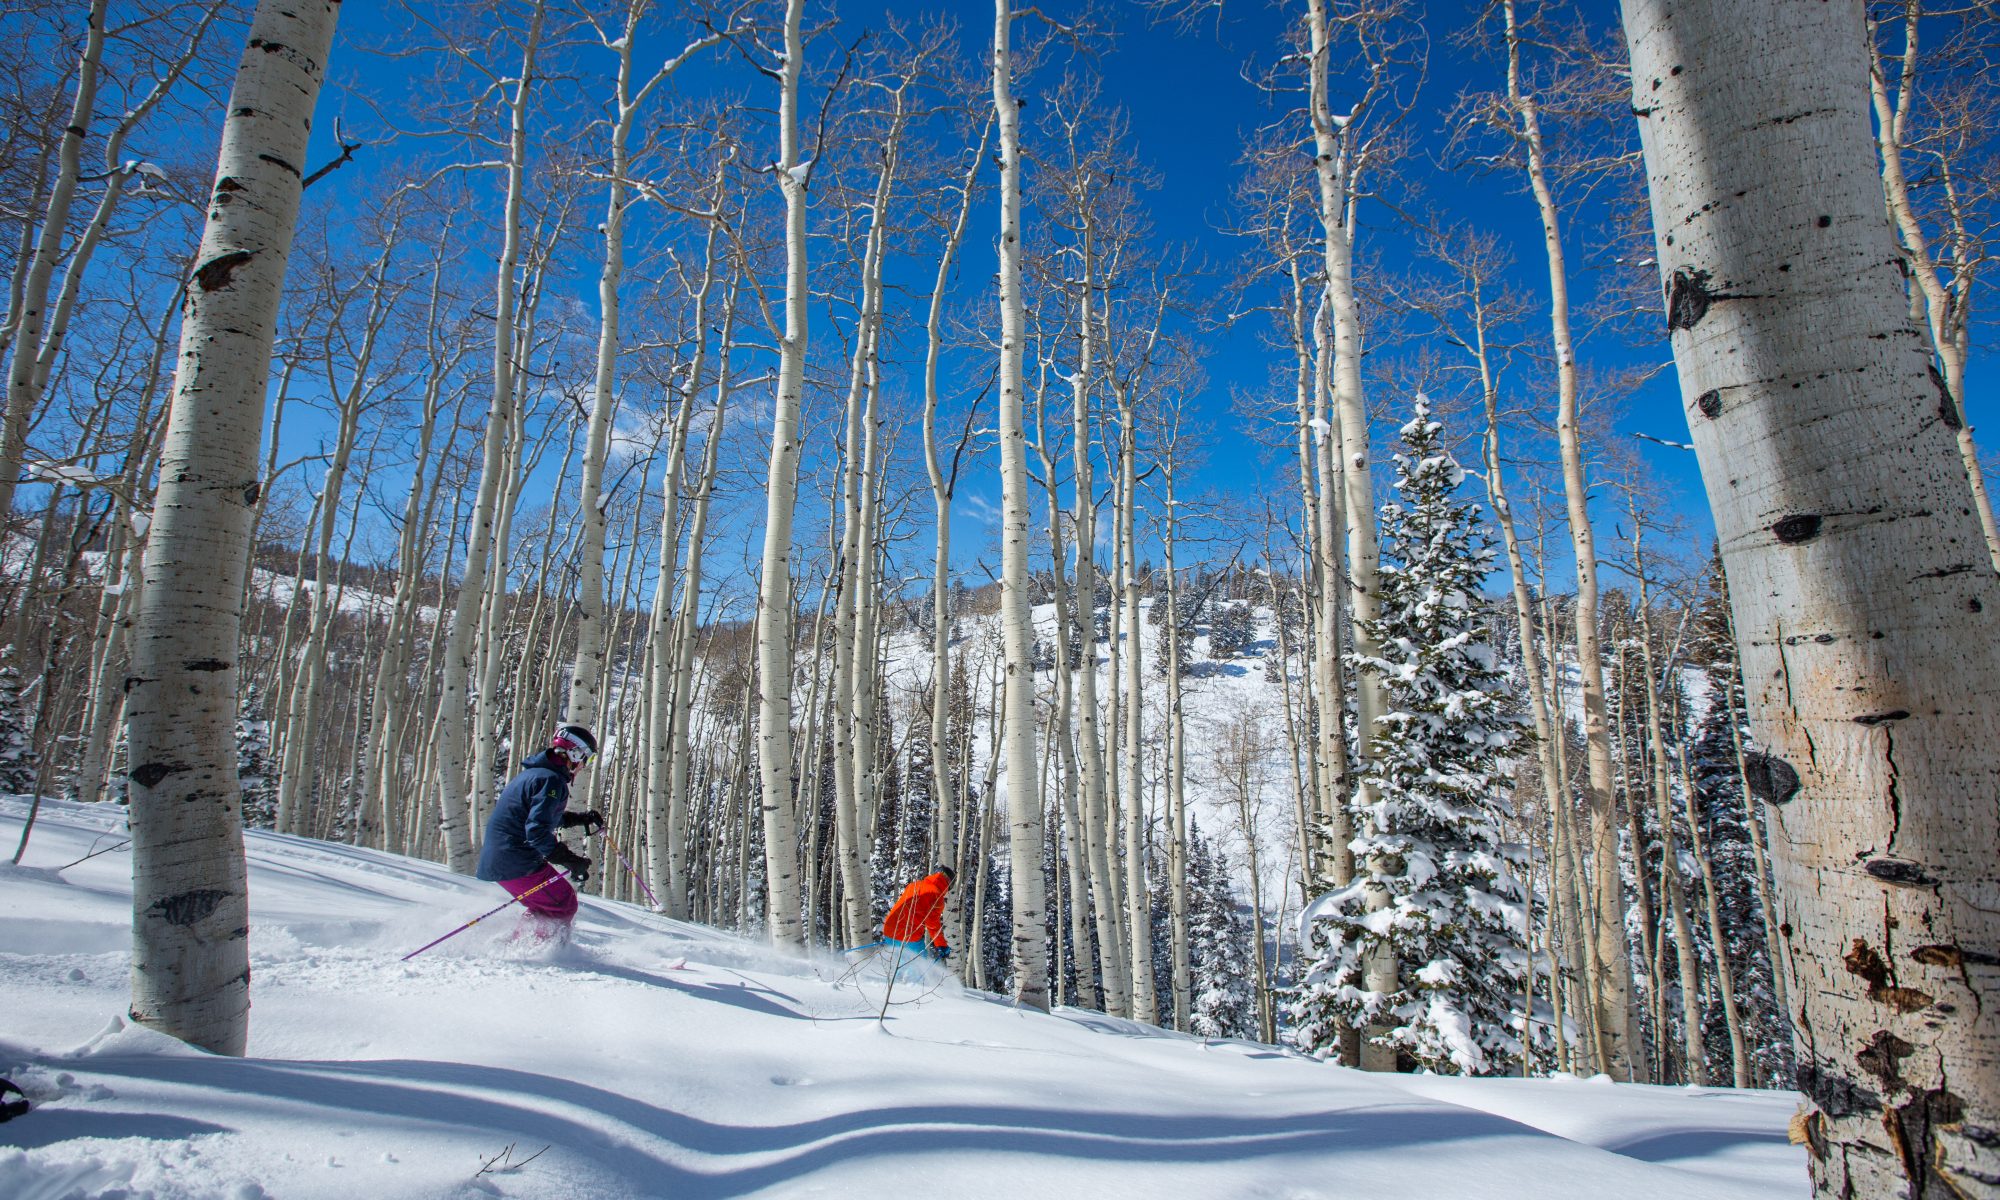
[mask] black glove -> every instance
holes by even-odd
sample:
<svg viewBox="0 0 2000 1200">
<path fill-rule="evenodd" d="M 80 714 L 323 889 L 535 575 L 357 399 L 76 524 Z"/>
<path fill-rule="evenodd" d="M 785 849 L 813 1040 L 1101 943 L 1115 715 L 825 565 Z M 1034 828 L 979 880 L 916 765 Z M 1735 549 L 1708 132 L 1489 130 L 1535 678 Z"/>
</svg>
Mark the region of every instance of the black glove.
<svg viewBox="0 0 2000 1200">
<path fill-rule="evenodd" d="M 590 859 L 577 854 L 558 842 L 546 861 L 549 865 L 566 871 L 573 882 L 579 886 L 587 884 L 592 863 Z"/>
<path fill-rule="evenodd" d="M 608 825 L 606 819 L 600 811 L 593 809 L 579 813 L 564 812 L 560 822 L 562 828 L 582 827 L 587 838 Z"/>
<path fill-rule="evenodd" d="M 934 944 L 931 948 L 930 956 L 939 963 L 947 963 L 952 949 L 948 944 Z"/>
</svg>

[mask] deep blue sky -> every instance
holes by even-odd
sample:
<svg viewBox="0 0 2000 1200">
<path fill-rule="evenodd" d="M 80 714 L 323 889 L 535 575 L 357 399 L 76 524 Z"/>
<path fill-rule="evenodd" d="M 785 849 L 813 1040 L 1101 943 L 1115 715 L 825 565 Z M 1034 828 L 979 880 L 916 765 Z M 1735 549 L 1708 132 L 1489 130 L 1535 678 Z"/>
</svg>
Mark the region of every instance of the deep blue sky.
<svg viewBox="0 0 2000 1200">
<path fill-rule="evenodd" d="M 1296 98 L 1268 96 L 1244 77 L 1261 72 L 1276 56 L 1301 7 L 1229 0 L 1221 16 L 1189 29 L 1150 22 L 1137 4 L 1102 5 L 1098 21 L 1110 30 L 1085 61 L 1103 79 L 1102 95 L 1127 110 L 1135 155 L 1159 176 L 1160 187 L 1147 201 L 1161 239 L 1191 245 L 1220 275 L 1232 274 L 1255 246 L 1225 232 L 1242 146 L 1251 130 L 1274 121 Z M 1408 211 L 1476 225 L 1500 235 L 1515 252 L 1515 284 L 1532 298 L 1546 296 L 1547 282 L 1534 206 L 1512 171 L 1479 175 L 1440 166 L 1444 113 L 1462 89 L 1497 84 L 1499 62 L 1465 52 L 1454 36 L 1472 21 L 1479 4 L 1444 0 L 1429 7 L 1429 73 L 1407 122 L 1412 150 L 1392 197 Z M 1291 473 L 1273 470 L 1238 437 L 1230 397 L 1247 392 L 1289 406 L 1289 394 L 1269 388 L 1275 353 L 1262 343 L 1260 324 L 1250 320 L 1209 334 L 1208 387 L 1199 405 L 1213 431 L 1198 486 L 1228 496 L 1254 497 Z M 1685 519 L 1690 544 L 1704 549 L 1712 531 L 1692 453 L 1630 439 L 1634 433 L 1685 441 L 1686 427 L 1670 365 L 1626 403 L 1616 430 L 1662 486 L 1663 505 Z M 349 4 L 316 140 L 327 145 L 334 115 L 346 113 L 350 129 L 369 120 L 346 87 L 421 106 L 426 96 L 404 80 L 405 65 L 358 48 L 397 46 L 399 19 L 391 6 Z M 1391 277 L 1416 269 L 1417 231 L 1385 204 L 1368 204 L 1361 213 L 1363 256 Z M 1588 366 L 1611 371 L 1670 360 L 1665 338 L 1632 340 L 1607 334 L 1585 342 Z M 878 2 L 818 6 L 841 21 L 811 50 L 822 78 L 829 56 L 885 10 Z M 725 88 L 763 100 L 770 88 L 735 60 L 721 58 L 679 79 L 681 88 Z M 962 254 L 960 288 L 975 287 L 993 271 L 990 172 L 979 219 Z M 1582 297 L 1595 289 L 1605 255 L 1594 253 L 1588 223 L 1581 219 L 1570 229 L 1572 285 Z M 991 33 L 991 8 L 982 3 L 957 6 L 967 61 L 982 56 Z M 1510 382 L 1514 397 L 1553 420 L 1554 395 L 1546 373 L 1522 370 Z M 579 262 L 566 283 L 577 300 L 594 309 L 595 262 Z M 1017 86 L 1030 103 L 1057 79 L 1058 67 L 1046 66 Z M 1378 384 L 1371 399 L 1392 419 L 1409 401 Z M 975 468 L 967 499 L 998 498 L 989 472 Z M 886 7 L 908 18 L 937 10 L 934 5 L 895 0 Z M 1593 11 L 1608 30 L 1616 6 L 1599 2 Z M 314 200 L 339 205 L 344 181 L 336 175 L 329 196 Z M 1552 560 L 1551 579 L 1559 585 L 1568 568 Z M 1976 421 L 1984 407 L 1976 393 L 1967 404 Z M 1611 524 L 1618 514 L 1600 510 L 1600 524 Z M 1072 6 L 1058 3 L 1050 10 L 1064 16 Z"/>
</svg>

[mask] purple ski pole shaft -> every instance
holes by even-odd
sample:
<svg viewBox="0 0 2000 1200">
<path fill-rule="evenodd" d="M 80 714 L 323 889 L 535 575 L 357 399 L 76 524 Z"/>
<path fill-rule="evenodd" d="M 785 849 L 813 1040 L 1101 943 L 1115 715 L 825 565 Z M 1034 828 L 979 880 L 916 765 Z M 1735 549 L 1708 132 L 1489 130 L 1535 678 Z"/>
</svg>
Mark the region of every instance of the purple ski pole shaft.
<svg viewBox="0 0 2000 1200">
<path fill-rule="evenodd" d="M 610 835 L 607 826 L 600 828 L 599 832 L 620 862 L 637 883 L 648 898 L 650 906 L 656 909 L 661 907 L 655 895 L 644 879 L 624 855 L 616 842 Z"/>
<path fill-rule="evenodd" d="M 406 961 L 467 930 L 487 918 L 500 912 L 514 904 L 524 900 L 562 877 L 558 874 L 537 884 L 519 895 L 511 897 L 508 901 L 471 920 L 442 936 L 402 957 L 401 961 Z"/>
</svg>

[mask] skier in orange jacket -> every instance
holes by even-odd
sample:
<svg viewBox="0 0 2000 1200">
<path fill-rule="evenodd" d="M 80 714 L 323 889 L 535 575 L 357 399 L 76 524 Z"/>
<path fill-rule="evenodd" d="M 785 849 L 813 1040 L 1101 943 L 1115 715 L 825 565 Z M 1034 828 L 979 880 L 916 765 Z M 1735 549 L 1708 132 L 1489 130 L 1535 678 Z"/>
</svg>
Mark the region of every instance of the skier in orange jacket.
<svg viewBox="0 0 2000 1200">
<path fill-rule="evenodd" d="M 940 865 L 933 873 L 907 885 L 885 918 L 883 926 L 883 943 L 890 948 L 907 952 L 911 958 L 926 954 L 940 962 L 948 960 L 950 948 L 942 933 L 942 920 L 948 891 L 956 878 L 952 867 Z"/>
</svg>

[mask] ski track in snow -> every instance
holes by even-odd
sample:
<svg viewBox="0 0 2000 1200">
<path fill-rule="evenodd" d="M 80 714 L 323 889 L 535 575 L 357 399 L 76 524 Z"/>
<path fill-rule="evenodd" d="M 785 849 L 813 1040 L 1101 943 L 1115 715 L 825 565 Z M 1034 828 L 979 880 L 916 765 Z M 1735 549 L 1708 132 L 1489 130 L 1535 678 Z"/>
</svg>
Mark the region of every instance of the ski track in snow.
<svg viewBox="0 0 2000 1200">
<path fill-rule="evenodd" d="M 38 1104 L 28 1116 L 0 1125 L 0 1198 L 310 1200 L 314 1198 L 880 1196 L 918 1192 L 1018 1200 L 1024 1193 L 1132 1197 L 1550 1200 L 1618 1195 L 1700 1200 L 1807 1195 L 1803 1153 L 1784 1139 L 1792 1093 L 1639 1087 L 1565 1078 L 1533 1081 L 1367 1076 L 1252 1042 L 1205 1042 L 1083 1011 L 1034 1014 L 952 984 L 905 985 L 880 1026 L 881 984 L 839 984 L 844 962 L 826 953 L 803 958 L 624 905 L 585 899 L 575 946 L 533 953 L 508 944 L 514 918 L 506 912 L 408 964 L 399 955 L 493 905 L 500 891 L 425 863 L 305 839 L 250 833 L 253 999 L 250 1058 L 216 1058 L 124 1021 L 129 969 L 129 854 L 111 852 L 61 872 L 52 869 L 117 840 L 123 810 L 46 801 L 23 867 L 0 866 L 0 1065 Z M 26 803 L 0 800 L 0 838 L 17 839 Z"/>
</svg>

